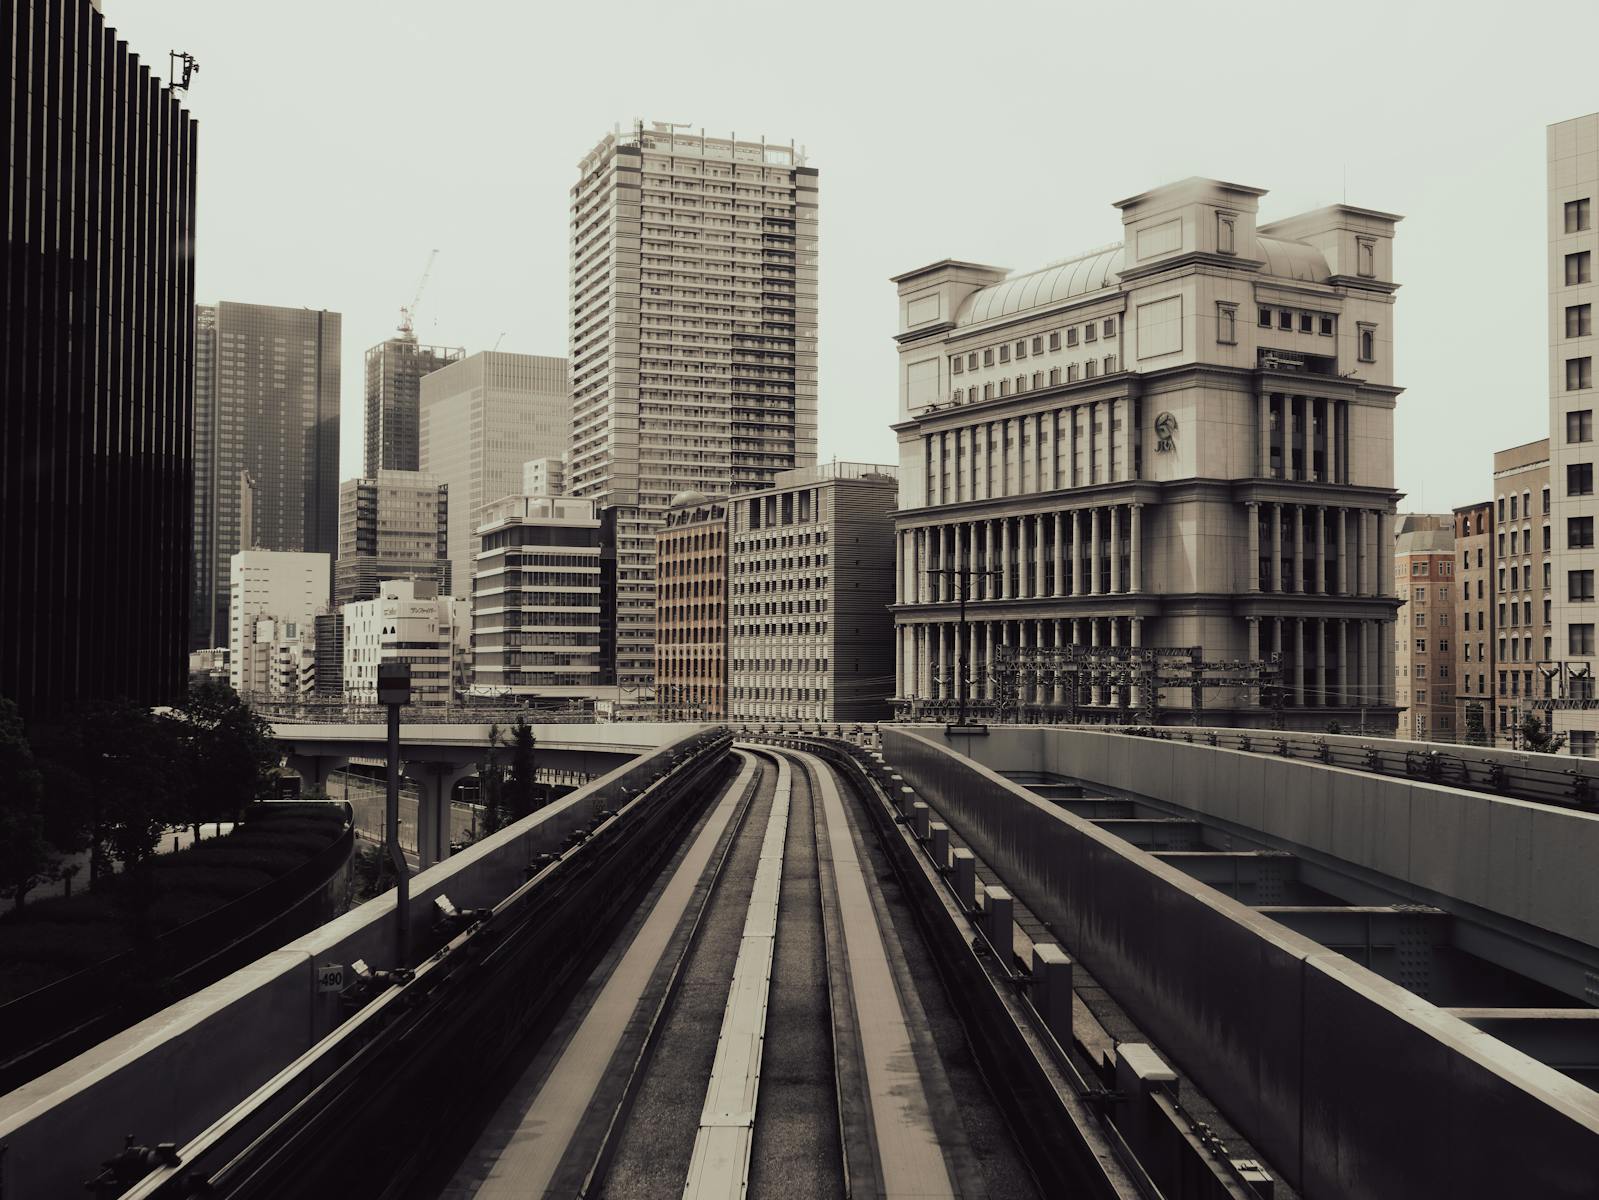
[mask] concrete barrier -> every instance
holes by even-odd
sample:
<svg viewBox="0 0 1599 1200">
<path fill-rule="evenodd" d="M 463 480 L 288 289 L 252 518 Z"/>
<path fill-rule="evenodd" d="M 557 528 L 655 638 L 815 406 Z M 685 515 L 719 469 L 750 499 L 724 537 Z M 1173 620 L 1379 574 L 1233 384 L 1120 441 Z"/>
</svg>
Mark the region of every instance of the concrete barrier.
<svg viewBox="0 0 1599 1200">
<path fill-rule="evenodd" d="M 980 763 L 960 757 L 943 745 L 942 732 L 884 727 L 885 754 L 916 790 L 1120 1001 L 1130 1014 L 1230 1117 L 1307 1200 L 1351 1196 L 1591 1196 L 1599 1143 L 1599 1095 L 1340 956 L 1258 914 L 1078 817 L 1040 801 Z M 960 739 L 975 755 L 1013 770 L 1071 775 L 1150 795 L 1203 794 L 1206 807 L 1244 821 L 1282 820 L 1267 808 L 1289 805 L 1299 828 L 1314 831 L 1315 787 L 1267 772 L 1268 760 L 1237 752 L 1062 730 L 995 729 L 987 739 Z M 1409 832 L 1410 806 L 1402 820 L 1367 785 L 1428 786 L 1365 778 L 1355 805 L 1371 827 Z M 1368 838 L 1352 846 L 1378 857 L 1383 849 Z M 1225 769 L 1202 755 L 1231 757 Z"/>
<path fill-rule="evenodd" d="M 185 1143 L 335 1027 L 344 1017 L 338 995 L 317 990 L 316 968 L 363 959 L 375 969 L 393 966 L 395 893 L 389 892 L 163 1011 L 0 1099 L 0 1196 L 25 1198 L 66 1196 L 81 1193 L 81 1182 L 133 1132 L 140 1141 Z M 589 825 L 601 809 L 614 809 L 643 788 L 700 729 L 696 729 L 614 770 L 550 806 L 494 834 L 414 877 L 411 882 L 412 935 L 418 949 L 428 935 L 429 910 L 436 895 L 447 894 L 458 909 L 491 906 L 525 881 L 528 865 L 537 854 L 558 850 L 572 829 Z"/>
</svg>

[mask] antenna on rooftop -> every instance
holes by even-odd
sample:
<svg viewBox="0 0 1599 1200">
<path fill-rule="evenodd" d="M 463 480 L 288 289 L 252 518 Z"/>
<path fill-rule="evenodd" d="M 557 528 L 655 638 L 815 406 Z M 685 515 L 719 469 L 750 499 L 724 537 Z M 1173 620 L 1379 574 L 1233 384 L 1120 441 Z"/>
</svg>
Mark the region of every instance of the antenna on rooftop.
<svg viewBox="0 0 1599 1200">
<path fill-rule="evenodd" d="M 199 64 L 192 54 L 173 50 L 169 52 L 169 73 L 171 90 L 189 90 L 192 76 L 199 71 Z M 181 63 L 181 77 L 179 73 Z"/>
</svg>

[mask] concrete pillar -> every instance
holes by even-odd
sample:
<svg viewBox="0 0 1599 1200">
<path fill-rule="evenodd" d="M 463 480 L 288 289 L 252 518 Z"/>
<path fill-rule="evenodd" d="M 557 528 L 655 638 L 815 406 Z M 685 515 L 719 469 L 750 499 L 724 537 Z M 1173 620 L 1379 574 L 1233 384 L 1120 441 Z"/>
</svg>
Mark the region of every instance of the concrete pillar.
<svg viewBox="0 0 1599 1200">
<path fill-rule="evenodd" d="M 1072 1012 L 1073 1008 L 1072 959 L 1055 943 L 1036 943 L 1033 952 L 1033 1007 L 1058 1044 L 1063 1048 L 1072 1046 Z"/>
<path fill-rule="evenodd" d="M 1271 542 L 1270 553 L 1272 590 L 1280 593 L 1285 590 L 1283 571 L 1282 543 L 1283 537 L 1283 507 L 1281 503 L 1272 503 L 1272 519 L 1270 531 Z"/>
<path fill-rule="evenodd" d="M 1135 648 L 1142 647 L 1143 643 L 1143 616 L 1132 616 L 1130 622 L 1131 646 Z"/>
<path fill-rule="evenodd" d="M 1113 1122 L 1135 1156 L 1145 1161 L 1158 1161 L 1169 1152 L 1171 1129 L 1155 1107 L 1153 1097 L 1158 1093 L 1175 1098 L 1179 1087 L 1177 1076 L 1150 1046 L 1144 1043 L 1122 1042 L 1115 1047 L 1115 1091 L 1119 1098 L 1115 1107 Z"/>
<path fill-rule="evenodd" d="M 1315 574 L 1313 591 L 1318 594 L 1325 594 L 1327 590 L 1326 583 L 1326 506 L 1317 506 L 1314 510 L 1316 523 L 1315 536 Z"/>
<path fill-rule="evenodd" d="M 1051 595 L 1055 597 L 1065 596 L 1065 563 L 1064 532 L 1063 527 L 1066 516 L 1064 512 L 1057 510 L 1053 515 L 1054 548 L 1051 569 L 1053 573 Z"/>
<path fill-rule="evenodd" d="M 1130 572 L 1130 591 L 1135 594 L 1142 592 L 1142 517 L 1143 503 L 1131 503 L 1131 535 L 1129 564 Z"/>
<path fill-rule="evenodd" d="M 1105 582 L 1103 576 L 1101 537 L 1101 509 L 1096 506 L 1090 511 L 1090 529 L 1089 549 L 1091 557 L 1090 562 L 1090 584 L 1092 594 L 1099 595 L 1105 591 Z"/>
<path fill-rule="evenodd" d="M 1314 684 L 1317 703 L 1324 706 L 1328 703 L 1327 698 L 1327 621 L 1322 618 L 1314 618 L 1311 623 L 1314 646 Z"/>
<path fill-rule="evenodd" d="M 1395 622 L 1385 620 L 1378 623 L 1379 673 L 1379 685 L 1381 689 L 1382 703 L 1392 705 L 1395 701 Z"/>
<path fill-rule="evenodd" d="M 1305 618 L 1293 618 L 1294 640 L 1293 651 L 1294 655 L 1293 674 L 1294 702 L 1296 706 L 1304 706 L 1306 699 L 1305 627 Z"/>
<path fill-rule="evenodd" d="M 1292 506 L 1293 512 L 1293 528 L 1294 532 L 1292 585 L 1290 590 L 1297 593 L 1305 591 L 1305 506 L 1297 504 Z"/>
<path fill-rule="evenodd" d="M 1340 507 L 1334 509 L 1336 524 L 1337 594 L 1347 597 L 1350 593 L 1350 576 L 1348 556 L 1348 510 Z"/>
<path fill-rule="evenodd" d="M 1251 661 L 1258 661 L 1262 659 L 1260 640 L 1260 617 L 1251 616 L 1246 618 L 1247 639 L 1246 658 Z"/>
<path fill-rule="evenodd" d="M 1380 567 L 1379 579 L 1381 584 L 1379 594 L 1383 596 L 1395 595 L 1393 517 L 1388 512 L 1383 511 L 1378 514 L 1378 531 L 1379 535 L 1378 556 Z"/>
<path fill-rule="evenodd" d="M 1008 973 L 1014 969 L 1014 902 L 1011 893 L 1004 887 L 996 885 L 986 888 L 984 911 L 984 931 L 1001 964 Z"/>
<path fill-rule="evenodd" d="M 927 804 L 918 800 L 912 803 L 909 816 L 913 834 L 921 841 L 926 842 L 930 836 L 931 812 Z"/>
<path fill-rule="evenodd" d="M 1263 392 L 1258 395 L 1258 421 L 1257 425 L 1259 445 L 1258 475 L 1263 478 L 1273 477 L 1270 462 L 1271 422 L 1270 417 L 1271 397 Z"/>
<path fill-rule="evenodd" d="M 1342 482 L 1338 466 L 1337 412 L 1339 401 L 1330 398 L 1326 403 L 1325 439 L 1326 449 L 1325 468 L 1327 482 Z"/>
<path fill-rule="evenodd" d="M 1047 596 L 1046 572 L 1048 561 L 1046 545 L 1046 519 L 1043 513 L 1033 515 L 1034 531 L 1035 563 L 1033 596 L 1042 597 Z"/>
<path fill-rule="evenodd" d="M 1349 665 L 1347 656 L 1348 646 L 1347 630 L 1348 620 L 1340 618 L 1335 620 L 1334 626 L 1336 661 L 1332 674 L 1332 685 L 1335 692 L 1331 702 L 1337 706 L 1347 706 L 1349 702 Z"/>
<path fill-rule="evenodd" d="M 1248 555 L 1245 574 L 1246 590 L 1250 592 L 1257 592 L 1261 591 L 1260 570 L 1259 512 L 1259 502 L 1250 501 L 1245 504 L 1246 512 Z"/>
<path fill-rule="evenodd" d="M 425 869 L 449 856 L 452 837 L 451 814 L 451 799 L 456 782 L 475 773 L 476 767 L 445 762 L 406 762 L 404 775 L 415 784 L 418 794 L 417 844 L 419 869 Z"/>
<path fill-rule="evenodd" d="M 976 907 L 976 881 L 975 858 L 970 850 L 963 848 L 957 848 L 951 852 L 952 871 L 954 878 L 954 889 L 965 910 L 972 913 Z"/>
<path fill-rule="evenodd" d="M 1110 581 L 1109 588 L 1112 593 L 1120 593 L 1122 589 L 1121 552 L 1121 505 L 1112 505 L 1109 511 L 1110 569 Z"/>
<path fill-rule="evenodd" d="M 947 871 L 949 863 L 949 826 L 941 821 L 931 821 L 929 827 L 929 846 L 934 863 L 940 872 Z"/>
<path fill-rule="evenodd" d="M 1000 563 L 1001 575 L 999 596 L 1003 599 L 1012 599 L 1010 517 L 1000 517 Z"/>
<path fill-rule="evenodd" d="M 1085 511 L 1080 508 L 1072 512 L 1073 526 L 1073 537 L 1071 550 L 1073 563 L 1073 594 L 1079 596 L 1087 595 L 1090 581 L 1089 555 L 1085 554 L 1087 518 Z"/>
</svg>

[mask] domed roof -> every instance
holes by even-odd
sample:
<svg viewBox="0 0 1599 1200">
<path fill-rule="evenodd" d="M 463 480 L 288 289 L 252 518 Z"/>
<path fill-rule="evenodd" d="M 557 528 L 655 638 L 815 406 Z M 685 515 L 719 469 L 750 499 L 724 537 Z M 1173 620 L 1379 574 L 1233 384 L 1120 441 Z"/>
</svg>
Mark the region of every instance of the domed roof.
<svg viewBox="0 0 1599 1200">
<path fill-rule="evenodd" d="M 1321 252 L 1309 244 L 1258 235 L 1258 242 L 1268 275 L 1324 284 L 1330 277 L 1331 273 Z"/>
<path fill-rule="evenodd" d="M 997 284 L 979 290 L 967 298 L 956 316 L 956 326 L 970 325 L 1093 293 L 1113 285 L 1123 261 L 1124 245 L 1119 243 L 1083 255 L 1010 277 Z"/>
<path fill-rule="evenodd" d="M 709 502 L 709 498 L 701 491 L 694 489 L 688 489 L 675 494 L 672 498 L 668 507 L 675 508 L 703 504 Z"/>
</svg>

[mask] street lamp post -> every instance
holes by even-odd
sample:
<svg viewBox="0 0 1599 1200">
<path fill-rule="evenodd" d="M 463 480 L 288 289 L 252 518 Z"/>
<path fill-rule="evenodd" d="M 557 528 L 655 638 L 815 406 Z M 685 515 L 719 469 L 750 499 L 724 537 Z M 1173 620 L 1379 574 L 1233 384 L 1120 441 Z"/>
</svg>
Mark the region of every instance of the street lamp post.
<svg viewBox="0 0 1599 1200">
<path fill-rule="evenodd" d="M 931 568 L 928 573 L 958 584 L 958 607 L 956 681 L 957 719 L 953 728 L 968 732 L 987 732 L 986 727 L 969 722 L 967 712 L 967 677 L 969 673 L 968 659 L 970 635 L 966 620 L 966 608 L 970 583 L 974 577 L 993 579 L 1001 577 L 1001 571 L 994 569 L 976 569 L 964 565 L 956 567 Z"/>
<path fill-rule="evenodd" d="M 395 970 L 407 966 L 409 922 L 409 884 L 408 869 L 399 841 L 400 710 L 411 699 L 411 680 L 409 664 L 385 662 L 378 665 L 377 691 L 379 703 L 387 707 L 387 763 L 385 841 L 387 854 L 396 874 L 397 905 Z"/>
</svg>

